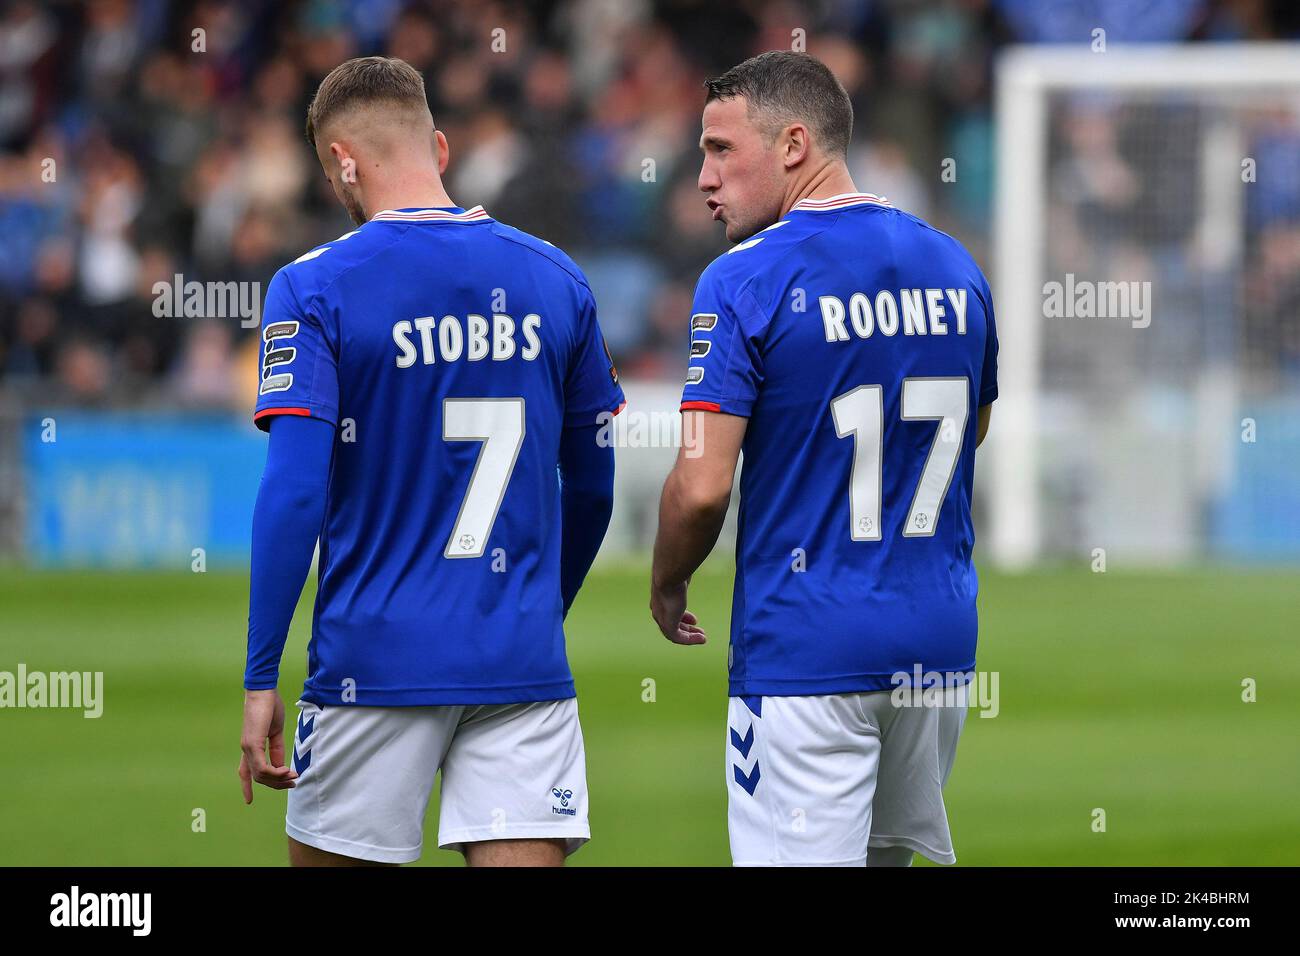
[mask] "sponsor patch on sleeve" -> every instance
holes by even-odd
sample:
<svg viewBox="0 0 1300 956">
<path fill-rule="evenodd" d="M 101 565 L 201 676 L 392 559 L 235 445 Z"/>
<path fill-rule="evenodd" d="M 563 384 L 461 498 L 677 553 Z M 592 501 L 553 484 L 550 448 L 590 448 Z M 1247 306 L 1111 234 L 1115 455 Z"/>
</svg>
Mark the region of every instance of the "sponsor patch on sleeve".
<svg viewBox="0 0 1300 956">
<path fill-rule="evenodd" d="M 282 321 L 268 324 L 263 331 L 263 339 L 268 343 L 275 339 L 292 337 L 296 335 L 299 329 L 299 321 Z"/>
<path fill-rule="evenodd" d="M 266 345 L 263 358 L 259 394 L 283 391 L 291 387 L 293 380 L 293 374 L 281 369 L 293 362 L 296 356 L 296 348 L 284 345 L 282 341 L 296 336 L 300 324 L 296 321 L 282 321 L 268 324 L 263 331 L 263 338 Z"/>
</svg>

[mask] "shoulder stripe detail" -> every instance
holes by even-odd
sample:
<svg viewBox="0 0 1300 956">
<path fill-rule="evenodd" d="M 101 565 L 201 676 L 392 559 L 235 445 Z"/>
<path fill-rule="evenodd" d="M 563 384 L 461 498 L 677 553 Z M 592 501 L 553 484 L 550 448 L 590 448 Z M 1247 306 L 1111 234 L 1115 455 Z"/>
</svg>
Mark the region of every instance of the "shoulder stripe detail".
<svg viewBox="0 0 1300 956">
<path fill-rule="evenodd" d="M 308 261 L 318 257 L 333 247 L 329 244 L 325 244 L 304 254 L 295 259 L 292 264 L 297 264 Z M 356 235 L 359 230 L 354 230 L 339 237 L 332 242 L 340 242 L 348 239 Z"/>
<path fill-rule="evenodd" d="M 315 259 L 331 248 L 329 245 L 325 245 L 304 254 L 295 259 L 292 264 L 298 264 Z"/>
<path fill-rule="evenodd" d="M 763 236 L 758 236 L 742 242 L 730 249 L 724 254 L 728 255 L 755 247 L 767 237 Z"/>
<path fill-rule="evenodd" d="M 836 210 L 856 205 L 877 205 L 891 207 L 891 203 L 883 197 L 864 193 L 850 193 L 818 200 L 806 199 L 797 202 L 790 211 L 817 211 Z"/>
</svg>

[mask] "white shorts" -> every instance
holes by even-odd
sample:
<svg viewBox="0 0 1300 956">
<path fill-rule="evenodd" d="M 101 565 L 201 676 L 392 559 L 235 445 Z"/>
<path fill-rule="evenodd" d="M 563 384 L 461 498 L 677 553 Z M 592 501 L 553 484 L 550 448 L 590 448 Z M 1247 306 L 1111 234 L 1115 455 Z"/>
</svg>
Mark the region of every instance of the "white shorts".
<svg viewBox="0 0 1300 956">
<path fill-rule="evenodd" d="M 726 744 L 730 843 L 734 865 L 866 865 L 870 847 L 905 847 L 939 863 L 955 863 L 942 792 L 953 763 L 967 708 L 968 687 L 950 695 L 948 706 L 895 706 L 888 691 L 840 695 L 794 697 L 730 698 Z"/>
<path fill-rule="evenodd" d="M 503 839 L 563 839 L 570 854 L 589 839 L 585 757 L 575 698 L 554 701 L 497 705 L 398 707 L 322 706 L 300 700 L 291 764 L 300 774 L 288 796 L 286 831 L 295 840 L 326 851 L 375 862 L 406 863 L 420 858 L 423 840 L 423 822 L 437 771 L 442 770 L 439 847 L 462 850 L 467 843 Z"/>
</svg>

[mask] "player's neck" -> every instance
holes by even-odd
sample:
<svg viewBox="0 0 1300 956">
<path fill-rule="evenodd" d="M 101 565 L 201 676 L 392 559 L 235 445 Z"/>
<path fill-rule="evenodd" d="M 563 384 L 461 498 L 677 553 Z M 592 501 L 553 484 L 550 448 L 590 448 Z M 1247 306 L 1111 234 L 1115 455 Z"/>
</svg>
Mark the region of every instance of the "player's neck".
<svg viewBox="0 0 1300 956">
<path fill-rule="evenodd" d="M 370 188 L 366 197 L 366 210 L 369 219 L 381 211 L 405 209 L 424 209 L 456 206 L 438 179 L 395 183 L 376 189 Z"/>
<path fill-rule="evenodd" d="M 817 171 L 804 183 L 793 188 L 787 196 L 782 215 L 789 212 L 796 203 L 806 199 L 821 200 L 858 191 L 844 163 L 840 162 L 833 162 L 827 164 Z"/>
</svg>

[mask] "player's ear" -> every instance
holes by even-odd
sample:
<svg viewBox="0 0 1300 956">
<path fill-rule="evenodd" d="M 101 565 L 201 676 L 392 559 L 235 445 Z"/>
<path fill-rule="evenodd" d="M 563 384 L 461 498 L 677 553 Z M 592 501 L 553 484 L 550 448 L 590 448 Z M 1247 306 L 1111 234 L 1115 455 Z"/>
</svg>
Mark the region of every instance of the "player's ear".
<svg viewBox="0 0 1300 956">
<path fill-rule="evenodd" d="M 329 149 L 331 155 L 338 164 L 340 180 L 344 183 L 351 185 L 357 184 L 356 164 L 355 159 L 351 157 L 347 149 L 337 142 L 331 142 Z"/>
<path fill-rule="evenodd" d="M 783 139 L 783 161 L 787 168 L 794 166 L 805 159 L 809 151 L 809 137 L 807 128 L 803 125 L 797 123 L 786 128 L 782 135 Z"/>
<path fill-rule="evenodd" d="M 434 132 L 435 142 L 435 151 L 437 160 L 439 175 L 444 174 L 449 162 L 449 145 L 445 136 L 441 130 L 435 128 Z"/>
</svg>

